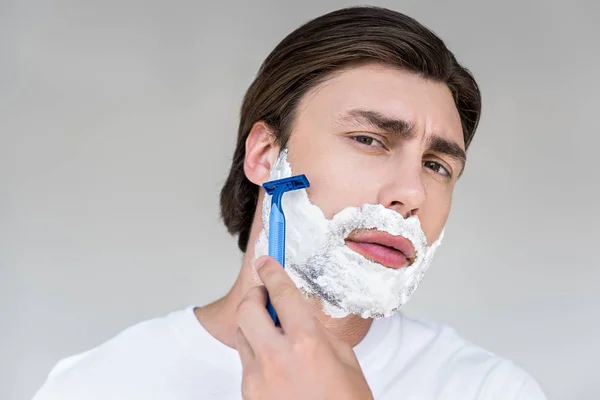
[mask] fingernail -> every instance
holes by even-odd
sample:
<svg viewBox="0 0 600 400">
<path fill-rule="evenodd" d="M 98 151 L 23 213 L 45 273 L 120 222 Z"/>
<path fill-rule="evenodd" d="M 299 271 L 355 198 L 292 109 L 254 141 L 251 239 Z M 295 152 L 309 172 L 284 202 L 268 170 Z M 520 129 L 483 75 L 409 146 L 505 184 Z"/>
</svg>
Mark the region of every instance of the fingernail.
<svg viewBox="0 0 600 400">
<path fill-rule="evenodd" d="M 264 256 L 259 258 L 258 258 L 255 263 L 255 269 L 258 270 L 263 266 L 265 265 L 268 259 L 268 258 Z"/>
</svg>

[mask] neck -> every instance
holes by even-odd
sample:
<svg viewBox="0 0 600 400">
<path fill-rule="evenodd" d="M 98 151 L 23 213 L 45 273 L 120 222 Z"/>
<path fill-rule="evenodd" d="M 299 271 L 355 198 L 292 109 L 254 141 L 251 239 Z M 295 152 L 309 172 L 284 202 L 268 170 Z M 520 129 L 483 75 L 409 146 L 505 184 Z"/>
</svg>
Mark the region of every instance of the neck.
<svg viewBox="0 0 600 400">
<path fill-rule="evenodd" d="M 214 302 L 195 310 L 196 316 L 205 329 L 218 340 L 230 347 L 235 348 L 235 334 L 237 329 L 236 314 L 238 306 L 250 288 L 259 285 L 252 271 L 254 256 L 253 246 L 250 246 L 244 257 L 243 265 L 236 281 L 228 293 L 223 297 Z M 369 330 L 372 320 L 353 315 L 342 318 L 333 318 L 323 313 L 320 301 L 314 298 L 306 298 L 307 305 L 314 311 L 315 315 L 323 326 L 344 342 L 353 347 L 363 340 Z"/>
</svg>

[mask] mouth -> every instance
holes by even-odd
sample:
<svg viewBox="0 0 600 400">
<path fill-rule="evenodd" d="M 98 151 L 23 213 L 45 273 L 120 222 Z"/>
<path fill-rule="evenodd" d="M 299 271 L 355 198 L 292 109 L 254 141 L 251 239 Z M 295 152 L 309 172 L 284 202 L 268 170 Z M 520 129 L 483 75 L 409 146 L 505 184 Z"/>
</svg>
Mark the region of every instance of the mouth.
<svg viewBox="0 0 600 400">
<path fill-rule="evenodd" d="M 352 233 L 345 241 L 347 246 L 352 250 L 360 254 L 370 260 L 378 263 L 385 267 L 392 269 L 398 269 L 406 267 L 412 264 L 415 258 L 415 252 L 414 247 L 409 240 L 401 236 L 394 236 L 387 233 L 375 230 L 365 230 Z"/>
</svg>

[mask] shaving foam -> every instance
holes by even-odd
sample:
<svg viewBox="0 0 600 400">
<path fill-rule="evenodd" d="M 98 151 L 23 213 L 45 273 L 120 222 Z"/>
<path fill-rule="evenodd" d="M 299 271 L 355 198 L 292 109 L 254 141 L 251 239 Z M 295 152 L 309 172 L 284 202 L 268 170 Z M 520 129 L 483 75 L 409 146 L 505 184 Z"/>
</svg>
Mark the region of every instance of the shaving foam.
<svg viewBox="0 0 600 400">
<path fill-rule="evenodd" d="M 310 201 L 306 189 L 287 192 L 284 196 L 282 203 L 286 219 L 286 271 L 299 289 L 307 295 L 315 295 L 320 299 L 325 313 L 335 318 L 341 318 L 351 314 L 367 318 L 377 318 L 390 316 L 406 303 L 419 284 L 430 265 L 436 250 L 441 243 L 443 232 L 431 246 L 427 246 L 427 239 L 417 215 L 404 219 L 401 214 L 380 204 L 366 204 L 359 207 L 348 207 L 335 214 L 332 219 L 327 219 L 321 209 Z M 375 229 L 396 236 L 403 236 L 411 242 L 415 249 L 415 259 L 411 265 L 398 269 L 388 268 L 366 258 L 347 247 L 345 240 L 352 232 L 360 229 Z M 262 218 L 263 228 L 255 245 L 255 258 L 268 254 L 268 237 L 271 196 L 266 194 L 262 206 Z M 283 149 L 270 172 L 270 181 L 293 176 L 291 166 L 287 160 L 287 149 Z"/>
</svg>

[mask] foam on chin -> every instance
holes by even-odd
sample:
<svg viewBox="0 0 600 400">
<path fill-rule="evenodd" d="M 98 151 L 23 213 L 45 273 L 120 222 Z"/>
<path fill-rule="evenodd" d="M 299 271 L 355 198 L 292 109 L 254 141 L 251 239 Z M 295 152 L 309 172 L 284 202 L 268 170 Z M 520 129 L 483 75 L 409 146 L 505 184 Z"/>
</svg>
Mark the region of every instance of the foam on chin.
<svg viewBox="0 0 600 400">
<path fill-rule="evenodd" d="M 287 222 L 286 239 L 286 270 L 294 282 L 305 294 L 318 296 L 322 303 L 324 312 L 334 318 L 341 318 L 350 314 L 359 315 L 365 318 L 390 316 L 409 300 L 431 262 L 436 249 L 440 245 L 443 234 L 428 248 L 427 239 L 416 216 L 405 219 L 398 213 L 381 205 L 366 204 L 360 207 L 346 207 L 328 221 L 320 208 L 310 202 L 305 189 L 285 193 L 282 203 Z M 408 267 L 397 269 L 387 268 L 356 253 L 345 245 L 345 238 L 356 229 L 376 229 L 393 235 L 406 237 L 415 246 L 416 256 L 414 262 Z M 263 228 L 255 245 L 255 258 L 268 254 L 268 236 L 271 196 L 265 195 L 262 207 Z M 292 169 L 287 160 L 287 150 L 282 150 L 271 172 L 270 179 L 274 180 L 292 176 Z"/>
</svg>

